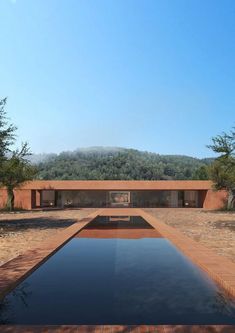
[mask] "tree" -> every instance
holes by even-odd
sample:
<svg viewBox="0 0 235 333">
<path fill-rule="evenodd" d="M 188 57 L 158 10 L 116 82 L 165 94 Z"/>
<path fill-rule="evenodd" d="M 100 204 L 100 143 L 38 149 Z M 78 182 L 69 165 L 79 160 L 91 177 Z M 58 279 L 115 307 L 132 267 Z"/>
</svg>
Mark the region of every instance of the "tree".
<svg viewBox="0 0 235 333">
<path fill-rule="evenodd" d="M 36 173 L 36 168 L 32 166 L 30 162 L 28 161 L 27 157 L 31 154 L 27 143 L 24 143 L 21 149 L 13 151 L 11 157 L 10 157 L 4 161 L 2 166 L 3 174 L 1 180 L 2 186 L 6 187 L 7 191 L 7 203 L 6 208 L 11 212 L 14 208 L 14 189 L 18 188 L 27 181 L 31 180 L 35 177 Z"/>
<path fill-rule="evenodd" d="M 209 168 L 209 173 L 210 177 L 214 183 L 214 188 L 217 190 L 227 190 L 228 194 L 227 207 L 228 210 L 232 209 L 234 205 L 235 185 L 235 127 L 228 133 L 223 132 L 222 134 L 212 138 L 212 144 L 206 147 L 212 149 L 215 153 L 219 153 L 220 155 L 211 165 Z"/>
<path fill-rule="evenodd" d="M 201 166 L 200 168 L 196 169 L 196 170 L 193 174 L 192 179 L 197 180 L 207 180 L 209 179 L 208 170 L 208 166 Z"/>
<path fill-rule="evenodd" d="M 9 124 L 7 120 L 5 109 L 7 98 L 0 100 L 0 186 L 6 187 L 8 196 L 7 203 L 7 209 L 11 211 L 14 209 L 14 189 L 21 186 L 25 181 L 33 179 L 36 173 L 36 169 L 30 163 L 27 158 L 31 154 L 29 147 L 27 143 L 22 144 L 21 149 L 11 150 L 11 145 L 16 141 L 15 133 L 17 129 L 13 124 Z"/>
<path fill-rule="evenodd" d="M 10 151 L 9 148 L 11 145 L 15 140 L 15 132 L 17 128 L 12 124 L 8 124 L 5 108 L 7 100 L 7 98 L 5 98 L 0 100 L 0 166 L 1 168 L 1 164 L 6 156 L 6 154 Z"/>
</svg>

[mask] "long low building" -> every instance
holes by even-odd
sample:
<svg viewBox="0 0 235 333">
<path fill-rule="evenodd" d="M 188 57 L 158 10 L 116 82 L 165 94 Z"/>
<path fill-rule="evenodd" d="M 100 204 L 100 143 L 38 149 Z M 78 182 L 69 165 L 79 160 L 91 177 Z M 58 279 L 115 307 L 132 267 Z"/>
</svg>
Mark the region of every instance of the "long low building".
<svg viewBox="0 0 235 333">
<path fill-rule="evenodd" d="M 95 181 L 91 180 L 87 181 L 67 180 L 60 181 L 50 180 L 38 180 L 26 183 L 20 188 L 15 191 L 15 207 L 28 210 L 38 208 L 49 208 L 91 207 L 173 207 L 216 209 L 222 208 L 225 203 L 227 195 L 225 191 L 214 191 L 211 181 L 151 181 L 111 181 L 107 180 Z M 6 189 L 0 189 L 0 208 L 6 207 L 7 193 Z"/>
</svg>

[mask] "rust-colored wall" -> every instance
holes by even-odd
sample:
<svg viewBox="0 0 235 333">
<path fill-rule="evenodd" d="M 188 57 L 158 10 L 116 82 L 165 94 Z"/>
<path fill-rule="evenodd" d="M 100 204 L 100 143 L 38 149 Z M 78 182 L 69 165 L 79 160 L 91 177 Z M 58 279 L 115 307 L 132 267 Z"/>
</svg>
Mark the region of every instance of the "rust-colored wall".
<svg viewBox="0 0 235 333">
<path fill-rule="evenodd" d="M 111 180 L 104 180 L 98 181 L 88 180 L 90 181 L 82 180 L 81 181 L 75 180 L 61 180 L 63 181 L 50 180 L 46 181 L 42 180 L 27 182 L 22 189 L 41 190 L 45 189 L 50 190 L 115 190 L 207 190 L 212 188 L 212 182 L 210 181 L 187 180 L 177 181 L 173 180 L 169 181 L 133 181 Z"/>
<path fill-rule="evenodd" d="M 31 203 L 31 190 L 25 190 L 19 189 L 14 191 L 15 197 L 15 207 L 17 208 L 29 210 L 32 208 Z M 4 208 L 6 206 L 7 198 L 7 191 L 3 189 L 1 189 L 0 192 L 0 208 Z"/>
<path fill-rule="evenodd" d="M 208 209 L 212 209 L 210 210 L 216 209 L 220 209 L 224 207 L 226 203 L 227 196 L 227 192 L 225 191 L 214 191 L 211 189 L 206 192 L 203 208 Z"/>
<path fill-rule="evenodd" d="M 21 190 L 19 189 L 15 191 L 15 207 L 30 210 L 32 208 L 31 201 L 31 190 Z"/>
<path fill-rule="evenodd" d="M 7 191 L 2 189 L 0 189 L 0 208 L 4 208 L 6 206 L 7 198 Z"/>
<path fill-rule="evenodd" d="M 31 208 L 36 208 L 41 206 L 41 200 L 40 191 L 36 190 L 32 190 L 31 193 Z"/>
</svg>

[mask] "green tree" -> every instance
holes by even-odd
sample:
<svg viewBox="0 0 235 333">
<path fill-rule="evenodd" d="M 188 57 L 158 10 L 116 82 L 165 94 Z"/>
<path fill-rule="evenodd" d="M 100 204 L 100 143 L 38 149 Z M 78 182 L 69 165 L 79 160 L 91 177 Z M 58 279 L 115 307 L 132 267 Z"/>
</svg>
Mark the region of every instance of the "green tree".
<svg viewBox="0 0 235 333">
<path fill-rule="evenodd" d="M 5 98 L 0 100 L 0 170 L 1 168 L 1 164 L 6 157 L 7 153 L 9 153 L 9 148 L 14 141 L 15 139 L 15 134 L 16 128 L 13 124 L 9 124 L 6 116 L 5 105 L 6 107 L 7 98 Z"/>
<path fill-rule="evenodd" d="M 7 210 L 14 210 L 14 189 L 20 187 L 25 181 L 30 180 L 36 175 L 36 169 L 30 163 L 27 158 L 31 154 L 27 143 L 22 144 L 21 149 L 11 151 L 11 145 L 15 142 L 16 138 L 15 134 L 17 129 L 13 124 L 9 124 L 6 114 L 5 108 L 7 100 L 7 98 L 0 100 L 0 187 L 6 187 L 8 196 L 7 203 Z"/>
<path fill-rule="evenodd" d="M 211 165 L 209 168 L 209 173 L 210 177 L 214 183 L 214 188 L 217 190 L 221 190 L 225 189 L 228 193 L 227 207 L 228 211 L 234 207 L 235 183 L 235 130 L 234 128 L 228 133 L 223 132 L 222 134 L 212 138 L 212 144 L 207 147 L 211 149 L 216 153 L 219 153 L 220 155 Z"/>
<path fill-rule="evenodd" d="M 3 162 L 2 167 L 3 173 L 0 181 L 2 186 L 6 187 L 7 191 L 7 203 L 6 208 L 10 211 L 14 210 L 14 189 L 18 188 L 27 181 L 32 180 L 35 176 L 37 171 L 35 167 L 32 166 L 27 157 L 31 154 L 27 143 L 24 143 L 21 149 L 13 151 L 10 157 Z"/>
<path fill-rule="evenodd" d="M 208 166 L 201 166 L 200 168 L 196 169 L 194 173 L 193 174 L 192 179 L 197 180 L 208 180 L 209 178 L 208 170 Z"/>
</svg>

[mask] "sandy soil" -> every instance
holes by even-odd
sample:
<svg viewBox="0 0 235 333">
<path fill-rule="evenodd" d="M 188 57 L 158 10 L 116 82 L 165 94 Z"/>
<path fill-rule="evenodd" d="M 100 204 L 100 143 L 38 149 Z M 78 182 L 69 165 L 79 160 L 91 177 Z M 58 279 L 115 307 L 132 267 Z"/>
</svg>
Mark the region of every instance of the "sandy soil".
<svg viewBox="0 0 235 333">
<path fill-rule="evenodd" d="M 61 230 L 75 223 L 79 219 L 85 217 L 95 209 L 82 209 L 80 210 L 52 211 L 41 211 L 14 213 L 11 214 L 7 213 L 0 214 L 0 266 L 4 263 L 24 252 L 29 249 L 37 246 L 42 241 L 54 235 Z"/>
<path fill-rule="evenodd" d="M 29 249 L 38 245 L 42 241 L 69 226 L 75 222 L 80 218 L 85 217 L 95 209 L 82 209 L 80 210 L 75 210 L 34 212 L 30 212 L 10 214 L 0 214 L 0 266 L 4 263 Z M 212 249 L 217 253 L 226 257 L 235 262 L 235 213 L 204 211 L 200 209 L 145 209 L 146 212 L 152 214 L 166 223 L 178 229 L 183 233 L 206 246 Z"/>
<path fill-rule="evenodd" d="M 217 211 L 206 211 L 199 209 L 181 209 L 145 209 L 145 211 L 153 215 L 169 225 L 178 229 L 183 233 L 191 238 L 212 249 L 218 254 L 222 255 L 228 258 L 235 263 L 235 212 L 231 213 Z"/>
</svg>

